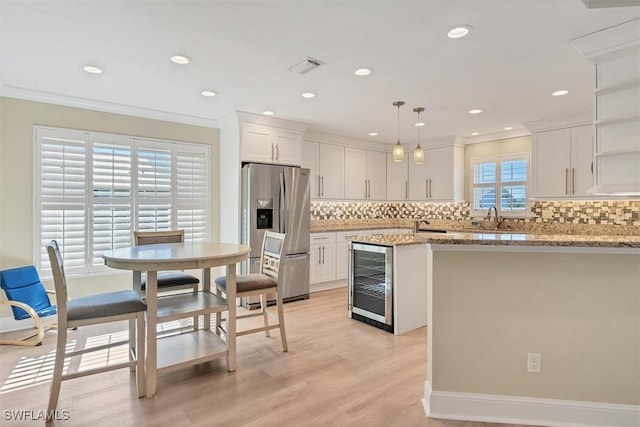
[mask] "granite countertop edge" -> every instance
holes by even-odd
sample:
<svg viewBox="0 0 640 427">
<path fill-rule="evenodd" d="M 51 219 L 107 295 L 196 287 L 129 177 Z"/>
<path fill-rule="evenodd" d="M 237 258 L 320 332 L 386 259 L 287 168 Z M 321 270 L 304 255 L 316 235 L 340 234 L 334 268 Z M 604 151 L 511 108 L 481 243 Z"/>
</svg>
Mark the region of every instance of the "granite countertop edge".
<svg viewBox="0 0 640 427">
<path fill-rule="evenodd" d="M 359 236 L 349 240 L 353 242 L 389 246 L 399 246 L 421 244 L 448 245 L 465 245 L 534 246 L 563 247 L 621 248 L 640 249 L 640 236 L 599 236 L 577 235 L 531 235 L 519 233 L 503 233 L 499 234 L 489 233 L 475 233 L 462 232 L 440 233 L 426 233 L 416 234 L 401 234 L 366 236 Z"/>
</svg>

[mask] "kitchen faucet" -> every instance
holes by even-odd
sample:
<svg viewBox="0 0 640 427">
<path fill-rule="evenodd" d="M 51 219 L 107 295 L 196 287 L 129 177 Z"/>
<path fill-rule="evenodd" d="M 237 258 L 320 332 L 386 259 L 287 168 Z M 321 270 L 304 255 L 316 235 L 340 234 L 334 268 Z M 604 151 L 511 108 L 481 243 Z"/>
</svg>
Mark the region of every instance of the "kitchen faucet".
<svg viewBox="0 0 640 427">
<path fill-rule="evenodd" d="M 493 210 L 495 214 L 494 221 L 493 219 L 494 224 L 494 228 L 498 229 L 503 220 L 502 219 L 498 217 L 498 213 L 495 205 L 491 207 L 490 207 L 487 214 L 487 219 L 491 221 L 491 211 Z"/>
<path fill-rule="evenodd" d="M 418 233 L 420 230 L 420 226 L 424 224 L 427 225 L 431 224 L 430 223 L 428 220 L 424 220 L 424 219 L 422 220 L 416 220 L 414 224 L 414 233 Z"/>
</svg>

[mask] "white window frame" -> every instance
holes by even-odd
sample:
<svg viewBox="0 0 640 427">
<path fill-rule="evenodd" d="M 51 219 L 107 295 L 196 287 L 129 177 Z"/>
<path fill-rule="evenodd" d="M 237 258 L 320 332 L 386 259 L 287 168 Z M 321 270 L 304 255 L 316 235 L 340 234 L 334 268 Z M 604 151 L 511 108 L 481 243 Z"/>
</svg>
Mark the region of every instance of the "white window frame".
<svg viewBox="0 0 640 427">
<path fill-rule="evenodd" d="M 94 264 L 94 252 L 99 256 L 94 247 L 94 206 L 100 204 L 129 206 L 130 215 L 126 241 L 122 238 L 124 229 L 120 229 L 118 241 L 109 243 L 116 247 L 129 246 L 133 244 L 133 230 L 139 229 L 139 219 L 138 210 L 142 200 L 138 197 L 137 156 L 138 151 L 143 148 L 153 148 L 167 150 L 170 154 L 171 164 L 170 207 L 170 226 L 158 229 L 177 229 L 179 224 L 189 224 L 189 216 L 196 217 L 199 222 L 196 232 L 185 226 L 185 240 L 209 240 L 211 232 L 211 154 L 209 145 L 166 140 L 138 138 L 131 136 L 96 132 L 81 130 L 34 126 L 34 245 L 33 253 L 34 263 L 43 277 L 51 277 L 44 244 L 48 238 L 42 235 L 43 207 L 46 202 L 53 206 L 68 206 L 69 201 L 75 201 L 78 209 L 84 212 L 84 249 L 77 249 L 74 262 L 65 260 L 65 273 L 69 276 L 80 276 L 113 271 L 102 263 Z M 42 196 L 42 144 L 43 138 L 57 138 L 83 141 L 85 145 L 84 156 L 84 197 L 77 197 L 72 200 L 65 200 L 60 196 Z M 107 197 L 100 199 L 94 198 L 93 179 L 93 145 L 106 142 L 131 147 L 130 172 L 131 180 L 129 197 Z M 188 193 L 196 196 L 186 198 L 178 196 L 178 159 L 181 155 L 184 173 L 180 176 L 182 180 L 192 178 L 189 173 L 198 174 L 196 191 Z M 178 213 L 179 207 L 185 207 L 186 217 L 180 220 Z M 84 250 L 82 265 L 78 259 Z M 189 162 L 191 153 L 196 160 Z"/>
<path fill-rule="evenodd" d="M 469 187 L 470 211 L 472 217 L 487 217 L 487 211 L 483 210 L 475 209 L 475 187 L 492 187 L 488 184 L 476 184 L 474 181 L 474 166 L 484 163 L 496 162 L 496 181 L 492 186 L 496 195 L 496 207 L 499 216 L 506 218 L 529 218 L 531 215 L 530 209 L 531 187 L 531 155 L 527 152 L 476 158 L 470 159 Z M 501 184 L 503 184 L 501 180 L 501 166 L 504 161 L 525 160 L 526 162 L 525 201 L 525 208 L 521 211 L 502 211 L 501 206 Z"/>
</svg>

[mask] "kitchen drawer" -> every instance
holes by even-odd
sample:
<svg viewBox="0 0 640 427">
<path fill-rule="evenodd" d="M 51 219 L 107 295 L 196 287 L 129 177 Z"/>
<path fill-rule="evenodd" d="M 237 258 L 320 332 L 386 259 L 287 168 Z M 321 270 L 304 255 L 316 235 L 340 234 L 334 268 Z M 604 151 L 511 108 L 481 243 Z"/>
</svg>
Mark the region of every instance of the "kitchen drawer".
<svg viewBox="0 0 640 427">
<path fill-rule="evenodd" d="M 319 244 L 336 243 L 336 232 L 322 232 L 318 233 L 310 233 L 310 245 Z"/>
<path fill-rule="evenodd" d="M 364 235 L 364 230 L 349 230 L 351 231 L 336 232 L 336 242 L 339 243 L 348 242 L 353 238 L 357 236 L 361 236 Z"/>
</svg>

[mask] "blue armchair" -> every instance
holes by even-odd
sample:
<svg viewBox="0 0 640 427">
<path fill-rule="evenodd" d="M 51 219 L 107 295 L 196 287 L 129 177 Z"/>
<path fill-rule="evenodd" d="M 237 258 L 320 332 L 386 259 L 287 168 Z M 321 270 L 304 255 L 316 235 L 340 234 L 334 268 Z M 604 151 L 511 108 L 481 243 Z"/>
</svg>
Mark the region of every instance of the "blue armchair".
<svg viewBox="0 0 640 427">
<path fill-rule="evenodd" d="M 45 332 L 56 327 L 56 306 L 52 305 L 48 294 L 56 294 L 52 291 L 46 290 L 38 275 L 36 268 L 32 266 L 27 266 L 0 271 L 0 286 L 7 298 L 0 301 L 1 304 L 10 306 L 15 319 L 19 321 L 31 318 L 34 323 L 34 327 L 14 332 L 7 332 L 2 335 L 13 337 L 6 339 L 0 339 L 0 344 L 34 346 L 42 344 Z"/>
</svg>

